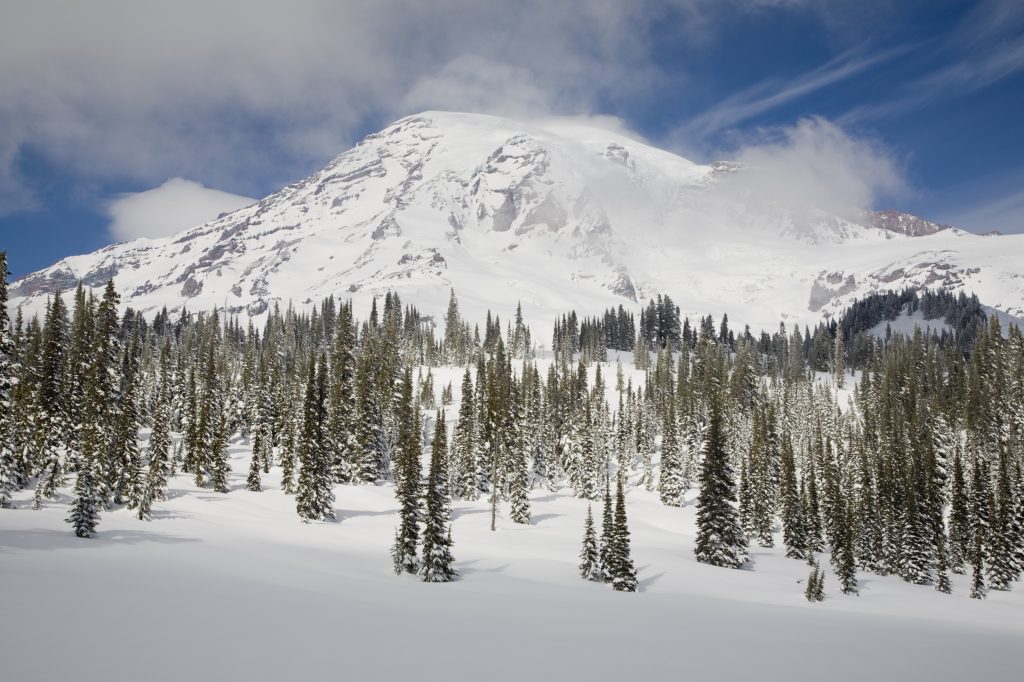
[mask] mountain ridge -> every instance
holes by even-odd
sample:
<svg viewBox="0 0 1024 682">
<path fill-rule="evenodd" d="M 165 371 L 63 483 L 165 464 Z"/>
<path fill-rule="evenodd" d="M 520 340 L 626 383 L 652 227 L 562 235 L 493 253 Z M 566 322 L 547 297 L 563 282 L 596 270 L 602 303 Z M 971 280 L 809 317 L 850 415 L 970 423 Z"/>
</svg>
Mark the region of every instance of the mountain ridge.
<svg viewBox="0 0 1024 682">
<path fill-rule="evenodd" d="M 995 241 L 888 210 L 858 222 L 805 206 L 788 206 L 743 192 L 743 167 L 728 162 L 700 165 L 627 136 L 571 118 L 525 123 L 479 114 L 428 112 L 400 119 L 341 154 L 321 170 L 245 208 L 167 238 L 137 240 L 66 259 L 14 282 L 10 302 L 36 312 L 51 293 L 83 283 L 95 288 L 114 276 L 126 304 L 143 311 L 222 308 L 230 313 L 258 319 L 274 304 L 316 302 L 329 295 L 363 302 L 394 289 L 430 314 L 443 312 L 451 287 L 471 313 L 512 308 L 520 301 L 531 316 L 554 315 L 572 308 L 594 314 L 609 306 L 642 304 L 659 294 L 669 294 L 686 315 L 728 312 L 729 316 L 771 329 L 781 320 L 804 323 L 835 314 L 854 299 L 879 290 L 930 287 L 977 293 L 985 304 L 1024 317 L 1024 272 L 1008 254 L 1022 238 L 1010 235 Z"/>
</svg>

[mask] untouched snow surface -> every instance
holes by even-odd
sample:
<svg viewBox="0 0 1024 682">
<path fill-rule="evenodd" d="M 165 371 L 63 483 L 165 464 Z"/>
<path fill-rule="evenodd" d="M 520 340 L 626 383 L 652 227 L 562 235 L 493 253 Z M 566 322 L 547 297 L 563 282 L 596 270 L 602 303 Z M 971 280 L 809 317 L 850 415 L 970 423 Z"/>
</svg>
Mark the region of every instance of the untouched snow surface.
<svg viewBox="0 0 1024 682">
<path fill-rule="evenodd" d="M 34 512 L 29 490 L 18 494 L 16 510 L 0 510 L 0 656 L 4 680 L 275 680 L 520 680 L 753 679 L 776 680 L 1010 680 L 1020 675 L 1019 649 L 1024 633 L 1024 594 L 992 592 L 986 601 L 970 600 L 968 576 L 953 576 L 953 596 L 888 577 L 859 573 L 861 596 L 842 596 L 825 556 L 827 600 L 811 605 L 802 596 L 808 565 L 784 557 L 784 549 L 751 547 L 751 570 L 722 569 L 696 563 L 693 554 L 696 490 L 690 491 L 683 509 L 661 506 L 656 494 L 632 487 L 627 495 L 633 559 L 639 571 L 639 593 L 626 595 L 576 577 L 586 503 L 564 489 L 531 493 L 532 525 L 515 525 L 503 515 L 497 532 L 490 532 L 487 501 L 454 503 L 453 533 L 459 581 L 433 585 L 392 573 L 389 551 L 398 517 L 393 486 L 336 486 L 336 522 L 303 524 L 296 515 L 294 498 L 280 492 L 280 468 L 263 477 L 264 493 L 243 489 L 251 450 L 244 441 L 231 446 L 231 493 L 196 489 L 189 475 L 172 478 L 168 501 L 155 504 L 152 522 L 140 522 L 127 509 L 104 513 L 95 539 L 77 539 L 64 521 L 70 490 Z M 437 391 L 461 370 L 434 370 Z M 605 371 L 614 383 L 614 363 Z"/>
</svg>

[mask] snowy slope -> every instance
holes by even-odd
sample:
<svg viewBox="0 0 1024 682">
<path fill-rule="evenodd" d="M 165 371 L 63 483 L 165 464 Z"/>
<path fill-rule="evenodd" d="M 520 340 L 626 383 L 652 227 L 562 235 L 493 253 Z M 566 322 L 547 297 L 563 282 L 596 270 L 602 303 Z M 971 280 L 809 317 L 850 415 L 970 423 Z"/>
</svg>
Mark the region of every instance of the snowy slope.
<svg viewBox="0 0 1024 682">
<path fill-rule="evenodd" d="M 400 120 L 346 152 L 321 171 L 246 208 L 170 238 L 115 245 L 92 254 L 67 258 L 14 284 L 10 302 L 36 312 L 54 290 L 72 288 L 79 278 L 96 287 L 113 275 L 126 304 L 142 310 L 225 307 L 233 313 L 260 318 L 272 304 L 315 302 L 326 296 L 352 297 L 360 307 L 392 288 L 427 313 L 442 312 L 453 286 L 469 319 L 480 319 L 488 307 L 507 314 L 519 300 L 529 320 L 546 320 L 571 308 L 593 314 L 608 306 L 642 304 L 658 293 L 669 294 L 688 316 L 724 312 L 755 327 L 774 328 L 780 319 L 809 323 L 842 309 L 854 298 L 881 289 L 928 286 L 976 292 L 987 305 L 1024 317 L 1024 236 L 984 238 L 950 228 L 918 238 L 872 226 L 868 216 L 860 224 L 811 209 L 755 200 L 732 183 L 744 170 L 728 164 L 699 165 L 619 134 L 566 119 L 524 123 L 483 115 L 429 112 Z"/>
<path fill-rule="evenodd" d="M 992 592 L 986 601 L 969 600 L 968 576 L 955 576 L 952 596 L 890 576 L 859 575 L 861 596 L 843 596 L 828 568 L 825 603 L 811 605 L 802 596 L 808 565 L 784 557 L 784 549 L 751 548 L 752 570 L 723 569 L 697 563 L 693 556 L 695 528 L 694 490 L 683 508 L 670 508 L 639 487 L 627 493 L 633 558 L 639 571 L 640 592 L 626 595 L 576 577 L 586 501 L 571 497 L 567 489 L 531 493 L 533 524 L 523 527 L 502 519 L 492 534 L 486 501 L 454 503 L 453 533 L 459 582 L 430 585 L 392 574 L 389 550 L 398 517 L 393 486 L 336 486 L 336 522 L 302 524 L 295 512 L 295 500 L 280 491 L 278 467 L 263 477 L 264 493 L 244 490 L 250 448 L 240 442 L 232 446 L 231 493 L 196 489 L 188 475 L 171 479 L 169 500 L 154 505 L 152 522 L 141 522 L 127 509 L 104 513 L 97 538 L 77 539 L 63 520 L 67 505 L 48 501 L 40 511 L 31 510 L 31 492 L 19 493 L 16 509 L 0 512 L 0 642 L 5 680 L 209 679 L 504 680 L 756 679 L 819 680 L 914 680 L 1015 679 L 1019 673 L 1016 652 L 1024 632 L 1024 594 Z M 457 392 L 460 369 L 434 369 L 438 389 L 452 379 Z"/>
</svg>

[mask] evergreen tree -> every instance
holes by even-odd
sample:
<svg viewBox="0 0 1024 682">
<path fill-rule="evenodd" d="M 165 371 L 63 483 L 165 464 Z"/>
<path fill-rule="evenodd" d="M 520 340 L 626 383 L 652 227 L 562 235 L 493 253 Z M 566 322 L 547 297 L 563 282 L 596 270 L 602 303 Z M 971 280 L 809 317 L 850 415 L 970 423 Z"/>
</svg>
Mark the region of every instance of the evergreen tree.
<svg viewBox="0 0 1024 682">
<path fill-rule="evenodd" d="M 480 492 L 477 483 L 477 470 L 475 434 L 476 430 L 472 380 L 468 367 L 464 373 L 461 390 L 461 399 L 458 419 L 455 427 L 451 457 L 452 466 L 451 479 L 453 486 L 453 494 L 461 499 L 470 500 L 477 500 Z"/>
<path fill-rule="evenodd" d="M 148 446 L 149 466 L 146 487 L 151 501 L 161 501 L 166 499 L 167 480 L 170 473 L 170 452 L 172 447 L 170 431 L 171 425 L 171 412 L 166 362 L 169 356 L 169 347 L 165 344 L 161 354 L 161 376 L 154 409 L 152 428 Z"/>
<path fill-rule="evenodd" d="M 946 548 L 945 532 L 941 525 L 936 533 L 936 555 L 937 559 L 935 589 L 940 592 L 947 594 L 952 593 L 952 586 L 949 575 L 948 554 Z"/>
<path fill-rule="evenodd" d="M 604 582 L 604 576 L 602 570 L 602 562 L 598 546 L 591 506 L 588 505 L 585 523 L 583 543 L 580 555 L 579 571 L 582 578 L 589 581 Z"/>
<path fill-rule="evenodd" d="M 67 522 L 71 524 L 77 536 L 83 538 L 93 537 L 99 522 L 102 503 L 99 492 L 98 465 L 95 457 L 91 451 L 92 445 L 90 444 L 88 454 L 83 457 L 80 463 L 74 491 L 74 497 L 70 505 Z"/>
<path fill-rule="evenodd" d="M 783 438 L 781 451 L 782 455 L 781 467 L 782 471 L 782 480 L 783 539 L 786 549 L 786 556 L 795 559 L 806 559 L 809 552 L 806 541 L 803 523 L 802 496 L 798 487 L 795 460 L 792 444 L 790 437 L 787 433 Z"/>
<path fill-rule="evenodd" d="M 451 513 L 446 469 L 445 464 L 447 452 L 447 429 L 444 411 L 439 411 L 437 415 L 427 482 L 425 500 L 426 513 L 423 534 L 422 564 L 419 571 L 424 582 L 450 582 L 458 575 L 453 567 L 454 561 L 451 551 Z"/>
<path fill-rule="evenodd" d="M 607 574 L 613 588 L 618 591 L 635 592 L 638 586 L 635 568 L 631 558 L 629 533 L 626 513 L 622 479 L 621 474 L 617 479 L 616 501 L 611 539 L 611 545 L 608 552 L 608 565 Z"/>
<path fill-rule="evenodd" d="M 807 581 L 807 585 L 804 593 L 807 600 L 811 602 L 820 602 L 824 600 L 824 573 L 815 560 L 811 562 L 812 570 Z"/>
<path fill-rule="evenodd" d="M 747 562 L 747 543 L 740 526 L 738 513 L 733 504 L 736 500 L 736 493 L 727 451 L 720 395 L 717 389 L 709 397 L 710 411 L 704 458 L 700 473 L 700 491 L 697 502 L 697 535 L 695 553 L 698 561 L 724 567 L 738 568 Z M 715 390 L 721 384 L 715 383 Z"/>
<path fill-rule="evenodd" d="M 420 501 L 420 432 L 418 412 L 414 403 L 411 368 L 405 370 L 398 406 L 399 429 L 395 460 L 395 491 L 399 504 L 399 523 L 392 552 L 395 573 L 416 573 L 419 567 L 417 548 L 419 536 Z"/>
<path fill-rule="evenodd" d="M 0 250 L 0 509 L 10 507 L 12 494 L 19 488 L 18 468 L 15 456 L 12 390 L 15 367 L 15 349 L 10 330 L 10 321 L 7 310 L 8 296 L 6 279 L 8 275 L 6 252 Z"/>
<path fill-rule="evenodd" d="M 365 331 L 363 335 L 363 346 L 356 363 L 356 405 L 357 421 L 356 426 L 353 480 L 360 483 L 372 483 L 386 476 L 389 469 L 387 445 L 385 441 L 384 426 L 384 411 L 377 381 L 378 344 L 376 331 Z"/>
<path fill-rule="evenodd" d="M 974 545 L 972 553 L 972 581 L 970 597 L 974 599 L 984 599 L 987 595 L 987 590 L 985 580 L 985 558 L 982 538 L 980 534 L 975 534 Z"/>
<path fill-rule="evenodd" d="M 246 481 L 246 489 L 252 492 L 262 492 L 261 469 L 261 460 L 258 452 L 254 449 L 251 459 Z"/>
<path fill-rule="evenodd" d="M 674 402 L 671 398 L 665 414 L 662 431 L 663 436 L 660 472 L 658 487 L 659 495 L 662 503 L 671 506 L 682 506 L 685 487 L 683 480 L 683 469 L 679 443 Z"/>
<path fill-rule="evenodd" d="M 69 426 L 67 419 L 65 399 L 66 393 L 64 365 L 65 351 L 67 344 L 67 314 L 61 295 L 57 291 L 48 308 L 41 341 L 42 348 L 39 369 L 39 380 L 36 391 L 35 404 L 35 432 L 33 440 L 34 460 L 41 463 L 33 507 L 39 509 L 43 498 L 55 498 L 58 488 L 64 485 L 65 469 L 61 454 L 69 439 Z"/>
<path fill-rule="evenodd" d="M 602 580 L 608 583 L 611 579 L 610 569 L 612 545 L 614 538 L 614 509 L 610 489 L 610 482 L 606 477 L 603 502 L 602 523 L 602 529 L 599 547 L 600 573 Z"/>
<path fill-rule="evenodd" d="M 325 355 L 321 355 L 318 363 L 315 355 L 310 356 L 307 371 L 308 375 L 303 413 L 303 420 L 298 452 L 301 465 L 296 494 L 296 509 L 303 522 L 315 520 L 331 520 L 335 519 L 333 485 L 335 478 L 331 448 L 326 438 L 328 419 L 327 390 L 327 364 Z"/>
<path fill-rule="evenodd" d="M 523 445 L 523 437 L 520 429 L 521 419 L 520 394 L 518 382 L 511 380 L 504 426 L 504 453 L 507 460 L 505 468 L 510 502 L 510 519 L 515 523 L 529 525 L 531 516 L 528 494 L 530 486 L 528 466 Z"/>
<path fill-rule="evenodd" d="M 859 594 L 856 573 L 855 555 L 853 529 L 853 515 L 849 505 L 844 504 L 847 508 L 844 515 L 845 521 L 840 532 L 840 540 L 838 544 L 839 558 L 832 557 L 836 567 L 836 576 L 840 583 L 842 593 L 855 595 Z"/>
</svg>

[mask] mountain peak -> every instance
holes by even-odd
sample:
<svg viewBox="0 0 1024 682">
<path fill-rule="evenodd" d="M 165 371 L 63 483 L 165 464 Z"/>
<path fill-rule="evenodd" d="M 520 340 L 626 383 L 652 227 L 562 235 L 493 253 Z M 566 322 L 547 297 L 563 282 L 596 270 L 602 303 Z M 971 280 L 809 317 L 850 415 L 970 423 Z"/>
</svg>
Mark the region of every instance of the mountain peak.
<svg viewBox="0 0 1024 682">
<path fill-rule="evenodd" d="M 931 286 L 968 290 L 1020 269 L 1007 247 L 895 211 L 875 212 L 855 222 L 814 210 L 782 206 L 714 190 L 744 169 L 728 162 L 700 165 L 588 120 L 571 118 L 526 122 L 482 114 L 429 111 L 401 118 L 340 155 L 325 168 L 255 204 L 169 238 L 114 245 L 88 255 L 68 258 L 12 284 L 11 303 L 37 311 L 48 296 L 82 282 L 95 288 L 114 276 L 126 304 L 142 311 L 221 308 L 229 313 L 259 318 L 274 304 L 313 302 L 330 295 L 366 302 L 392 289 L 415 301 L 422 311 L 442 313 L 453 286 L 468 314 L 521 305 L 535 317 L 553 316 L 572 308 L 594 314 L 611 305 L 642 303 L 659 294 L 669 294 L 688 316 L 725 311 L 754 325 L 775 326 L 779 318 L 808 322 L 876 289 Z M 988 303 L 1024 313 L 1024 286 L 1018 278 L 997 289 Z"/>
</svg>

